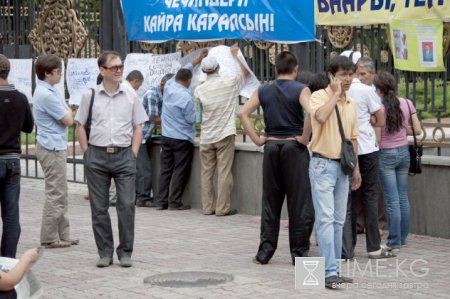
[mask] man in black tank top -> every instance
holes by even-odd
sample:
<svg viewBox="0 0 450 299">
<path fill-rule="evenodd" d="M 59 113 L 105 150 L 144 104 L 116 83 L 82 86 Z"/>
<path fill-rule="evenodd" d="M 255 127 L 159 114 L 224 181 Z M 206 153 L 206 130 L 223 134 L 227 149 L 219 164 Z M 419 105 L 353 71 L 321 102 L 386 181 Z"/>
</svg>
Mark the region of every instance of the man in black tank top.
<svg viewBox="0 0 450 299">
<path fill-rule="evenodd" d="M 286 195 L 289 220 L 289 239 L 292 263 L 295 264 L 295 257 L 308 257 L 310 244 L 309 239 L 314 225 L 314 215 L 308 171 L 309 163 L 309 154 L 306 146 L 311 134 L 311 126 L 309 112 L 309 99 L 311 94 L 309 88 L 305 85 L 296 81 L 298 66 L 296 57 L 290 52 L 285 51 L 280 53 L 276 58 L 277 80 L 272 83 L 261 86 L 246 103 L 239 113 L 242 125 L 246 133 L 258 147 L 264 144 L 263 177 L 263 186 L 260 243 L 258 251 L 253 261 L 259 264 L 267 264 L 272 257 L 277 247 L 282 205 Z M 250 116 L 260 106 L 264 109 L 265 136 L 259 136 L 251 125 Z"/>
</svg>

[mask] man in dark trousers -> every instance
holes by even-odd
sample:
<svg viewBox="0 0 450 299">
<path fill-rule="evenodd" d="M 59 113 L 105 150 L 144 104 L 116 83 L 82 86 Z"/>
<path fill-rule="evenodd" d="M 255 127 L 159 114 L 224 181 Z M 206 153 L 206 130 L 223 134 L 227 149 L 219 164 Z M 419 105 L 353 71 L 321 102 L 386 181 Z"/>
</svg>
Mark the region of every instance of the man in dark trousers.
<svg viewBox="0 0 450 299">
<path fill-rule="evenodd" d="M 103 78 L 103 83 L 96 87 L 92 111 L 92 119 L 89 140 L 87 140 L 85 127 L 88 117 L 91 98 L 91 90 L 83 95 L 76 117 L 77 127 L 77 135 L 81 148 L 84 153 L 84 160 L 89 191 L 94 235 L 100 258 L 97 263 L 97 267 L 107 267 L 113 263 L 114 244 L 109 211 L 109 190 L 112 178 L 114 179 L 117 191 L 117 201 L 116 208 L 118 217 L 119 235 L 119 244 L 116 251 L 121 267 L 132 267 L 131 257 L 134 243 L 136 161 L 142 138 L 142 125 L 148 118 L 135 92 L 121 85 L 124 66 L 119 53 L 112 51 L 105 51 L 98 57 L 98 65 Z"/>
<path fill-rule="evenodd" d="M 277 80 L 273 83 L 261 86 L 251 97 L 240 111 L 239 116 L 244 130 L 256 145 L 260 146 L 265 144 L 263 166 L 263 186 L 260 241 L 259 249 L 253 261 L 259 264 L 267 264 L 272 257 L 277 247 L 279 231 L 281 209 L 286 195 L 289 220 L 289 240 L 292 263 L 295 264 L 295 257 L 305 257 L 309 255 L 310 244 L 309 240 L 314 224 L 314 214 L 308 170 L 309 164 L 309 154 L 306 145 L 311 134 L 311 126 L 309 114 L 309 106 L 310 90 L 306 85 L 296 81 L 298 69 L 297 58 L 290 52 L 280 52 L 276 59 Z M 266 137 L 258 136 L 251 123 L 250 116 L 261 105 L 264 112 L 265 131 Z"/>
<path fill-rule="evenodd" d="M 184 190 L 189 178 L 193 156 L 193 149 L 195 134 L 195 112 L 192 93 L 189 88 L 191 83 L 193 68 L 199 64 L 207 54 L 207 50 L 203 50 L 199 56 L 179 70 L 174 77 L 167 81 L 164 88 L 161 119 L 162 129 L 162 137 L 161 166 L 160 175 L 156 200 L 157 210 L 183 210 L 190 209 L 191 206 L 182 204 L 182 198 Z"/>
<path fill-rule="evenodd" d="M 0 252 L 1 256 L 5 257 L 16 258 L 16 252 L 21 230 L 20 226 L 19 217 L 20 179 L 21 178 L 20 155 L 21 151 L 20 136 L 20 132 L 31 133 L 34 126 L 33 116 L 26 96 L 20 92 L 11 84 L 9 84 L 7 78 L 10 71 L 10 64 L 6 56 L 0 54 L 0 127 L 3 131 L 0 135 L 0 203 L 3 227 L 2 229 L 1 248 Z"/>
</svg>

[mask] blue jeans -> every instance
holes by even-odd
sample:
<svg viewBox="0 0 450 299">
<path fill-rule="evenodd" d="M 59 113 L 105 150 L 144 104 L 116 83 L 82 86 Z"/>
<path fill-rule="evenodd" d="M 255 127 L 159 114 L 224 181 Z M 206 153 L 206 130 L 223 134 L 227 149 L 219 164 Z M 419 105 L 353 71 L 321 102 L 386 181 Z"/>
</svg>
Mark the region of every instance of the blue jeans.
<svg viewBox="0 0 450 299">
<path fill-rule="evenodd" d="M 21 231 L 19 219 L 19 207 L 20 185 L 21 170 L 20 167 L 20 159 L 0 159 L 0 196 L 1 214 L 3 225 L 1 244 L 1 256 L 6 257 L 15 258 L 18 243 Z"/>
<path fill-rule="evenodd" d="M 343 173 L 339 162 L 322 158 L 313 157 L 310 162 L 309 173 L 311 184 L 312 195 L 315 212 L 315 225 L 317 242 L 319 247 L 319 255 L 325 257 L 325 277 L 329 277 L 337 274 L 339 272 L 337 259 L 341 259 L 343 225 L 345 221 L 349 188 L 349 177 Z"/>
<path fill-rule="evenodd" d="M 406 239 L 409 232 L 410 220 L 410 210 L 408 196 L 408 173 L 410 161 L 409 151 L 407 146 L 397 148 L 380 150 L 379 169 L 381 185 L 383 190 L 387 208 L 388 220 L 388 227 L 389 233 L 387 245 L 392 248 L 399 248 L 406 243 Z"/>
</svg>

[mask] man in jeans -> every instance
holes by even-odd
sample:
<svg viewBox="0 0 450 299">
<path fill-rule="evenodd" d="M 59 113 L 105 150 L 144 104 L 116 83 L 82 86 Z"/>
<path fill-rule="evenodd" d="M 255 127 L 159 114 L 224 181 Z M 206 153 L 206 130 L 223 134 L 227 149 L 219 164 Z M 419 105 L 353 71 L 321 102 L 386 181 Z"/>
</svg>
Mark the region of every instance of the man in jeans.
<svg viewBox="0 0 450 299">
<path fill-rule="evenodd" d="M 394 257 L 395 255 L 390 252 L 386 251 L 380 247 L 381 241 L 378 226 L 378 210 L 379 188 L 378 178 L 379 174 L 378 169 L 378 157 L 379 151 L 375 131 L 373 126 L 384 127 L 385 121 L 383 113 L 381 109 L 381 101 L 373 88 L 360 81 L 359 76 L 361 58 L 357 65 L 357 69 L 348 93 L 355 102 L 357 108 L 359 128 L 358 145 L 358 162 L 362 179 L 361 188 L 352 192 L 348 204 L 346 220 L 344 225 L 342 259 L 353 259 L 357 235 L 357 219 L 356 206 L 359 199 L 363 208 L 364 222 L 366 237 L 366 248 L 368 253 L 368 257 L 373 259 Z M 369 58 L 364 58 L 364 67 L 374 71 L 373 61 Z"/>
<path fill-rule="evenodd" d="M 10 71 L 10 64 L 6 56 L 0 54 L 0 127 L 3 131 L 0 135 L 0 202 L 3 227 L 1 241 L 0 256 L 6 257 L 15 258 L 18 243 L 21 231 L 19 217 L 20 177 L 21 179 L 20 156 L 21 151 L 20 136 L 20 132 L 31 133 L 34 126 L 31 110 L 26 96 L 20 92 L 11 84 L 9 84 L 7 78 Z"/>
<path fill-rule="evenodd" d="M 357 153 L 358 124 L 356 107 L 354 103 L 346 93 L 349 89 L 352 81 L 354 70 L 354 64 L 348 57 L 338 56 L 331 60 L 329 67 L 330 84 L 327 88 L 314 92 L 311 96 L 310 104 L 311 108 L 312 138 L 309 148 L 313 152 L 309 168 L 309 173 L 311 184 L 312 195 L 315 212 L 315 227 L 320 256 L 325 257 L 325 287 L 332 288 L 338 284 L 352 282 L 352 279 L 339 275 L 339 271 L 337 259 L 341 259 L 342 243 L 342 231 L 346 213 L 349 185 L 349 176 L 345 175 L 340 165 L 341 149 L 341 139 L 335 107 L 339 110 L 343 128 L 346 138 L 352 141 L 355 153 Z M 353 175 L 352 189 L 359 188 L 361 181 L 358 165 L 356 166 Z"/>
</svg>

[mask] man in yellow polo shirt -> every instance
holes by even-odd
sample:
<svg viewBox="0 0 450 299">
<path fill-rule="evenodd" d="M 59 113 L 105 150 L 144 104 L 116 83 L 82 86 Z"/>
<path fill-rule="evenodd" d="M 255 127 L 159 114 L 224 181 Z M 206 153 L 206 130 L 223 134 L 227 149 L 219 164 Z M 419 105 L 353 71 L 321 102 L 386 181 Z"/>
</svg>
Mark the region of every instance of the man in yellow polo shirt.
<svg viewBox="0 0 450 299">
<path fill-rule="evenodd" d="M 357 153 L 358 124 L 356 107 L 353 101 L 348 97 L 347 92 L 351 84 L 355 67 L 353 63 L 348 57 L 338 56 L 331 60 L 329 67 L 330 84 L 327 88 L 317 91 L 312 94 L 310 102 L 311 110 L 312 133 L 313 137 L 309 146 L 312 153 L 309 169 L 313 202 L 315 211 L 315 226 L 320 255 L 325 257 L 325 287 L 334 288 L 341 283 L 351 283 L 352 279 L 339 275 L 339 271 L 337 259 L 341 259 L 343 226 L 345 219 L 349 187 L 349 177 L 343 173 L 340 163 L 341 149 L 342 142 L 335 107 L 338 107 L 344 131 L 346 138 L 352 141 L 355 153 Z M 362 180 L 357 165 L 353 174 L 352 188 L 357 190 Z"/>
</svg>

